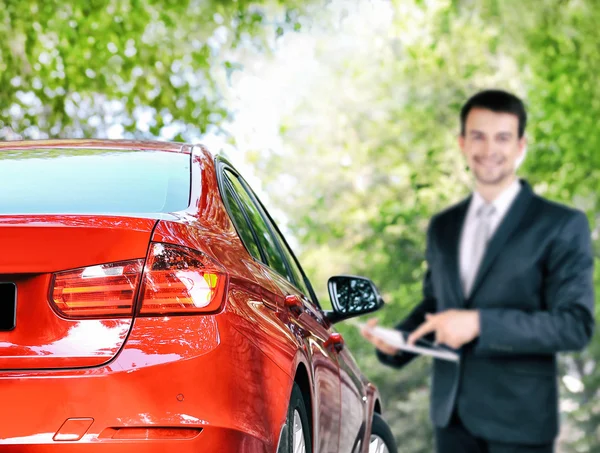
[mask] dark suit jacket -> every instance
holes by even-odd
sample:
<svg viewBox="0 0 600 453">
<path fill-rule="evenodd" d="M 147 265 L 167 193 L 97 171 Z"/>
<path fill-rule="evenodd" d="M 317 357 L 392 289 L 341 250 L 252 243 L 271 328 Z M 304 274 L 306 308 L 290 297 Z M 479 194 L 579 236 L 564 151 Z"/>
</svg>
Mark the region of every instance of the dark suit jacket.
<svg viewBox="0 0 600 453">
<path fill-rule="evenodd" d="M 430 223 L 427 236 L 427 254 L 428 269 L 424 282 L 424 299 L 397 328 L 406 331 L 413 330 L 424 321 L 424 314 L 452 309 L 476 309 L 480 311 L 481 331 L 479 338 L 462 348 L 460 364 L 434 359 L 431 402 L 431 416 L 434 424 L 441 427 L 446 426 L 455 408 L 466 427 L 475 435 L 488 440 L 525 444 L 552 442 L 558 433 L 558 382 L 556 353 L 563 351 L 582 350 L 591 339 L 594 329 L 593 255 L 588 220 L 582 212 L 549 201 L 535 195 L 526 181 L 521 181 L 522 189 L 489 242 L 469 298 L 464 298 L 459 273 L 459 247 L 461 228 L 470 202 L 469 198 L 435 216 Z M 391 366 L 402 367 L 415 356 L 404 352 L 392 357 L 378 351 L 379 360 Z"/>
</svg>

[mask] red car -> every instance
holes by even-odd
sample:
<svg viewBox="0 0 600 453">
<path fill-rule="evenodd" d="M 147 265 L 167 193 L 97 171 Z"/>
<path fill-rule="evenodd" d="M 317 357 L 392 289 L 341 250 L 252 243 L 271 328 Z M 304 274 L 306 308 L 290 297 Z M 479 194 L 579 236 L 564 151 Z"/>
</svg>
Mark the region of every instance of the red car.
<svg viewBox="0 0 600 453">
<path fill-rule="evenodd" d="M 204 147 L 170 143 L 98 140 L 12 141 L 0 143 L 0 452 L 327 452 L 396 452 L 392 436 L 381 416 L 381 402 L 376 388 L 363 376 L 332 323 L 379 309 L 382 300 L 369 279 L 347 276 L 332 277 L 328 283 L 334 310 L 323 311 L 302 268 L 268 213 L 242 177 L 224 158 L 210 154 Z"/>
</svg>

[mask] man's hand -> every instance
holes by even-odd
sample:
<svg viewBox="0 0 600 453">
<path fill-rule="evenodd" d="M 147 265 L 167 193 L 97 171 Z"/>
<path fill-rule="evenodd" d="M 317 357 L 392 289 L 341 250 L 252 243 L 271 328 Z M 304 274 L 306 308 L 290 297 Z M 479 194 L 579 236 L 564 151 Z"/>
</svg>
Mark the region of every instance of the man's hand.
<svg viewBox="0 0 600 453">
<path fill-rule="evenodd" d="M 375 337 L 370 333 L 369 328 L 372 328 L 376 326 L 378 321 L 377 319 L 371 319 L 366 323 L 368 327 L 362 327 L 360 330 L 361 335 L 367 340 L 371 343 L 380 351 L 385 354 L 390 355 L 395 355 L 399 350 L 380 339 Z"/>
<path fill-rule="evenodd" d="M 440 344 L 444 344 L 454 349 L 458 349 L 478 337 L 480 333 L 480 319 L 478 310 L 457 310 L 453 309 L 435 314 L 430 314 L 426 315 L 426 322 L 420 325 L 408 338 L 408 343 L 412 345 L 420 338 L 430 333 L 434 332 L 436 337 L 436 343 Z"/>
</svg>

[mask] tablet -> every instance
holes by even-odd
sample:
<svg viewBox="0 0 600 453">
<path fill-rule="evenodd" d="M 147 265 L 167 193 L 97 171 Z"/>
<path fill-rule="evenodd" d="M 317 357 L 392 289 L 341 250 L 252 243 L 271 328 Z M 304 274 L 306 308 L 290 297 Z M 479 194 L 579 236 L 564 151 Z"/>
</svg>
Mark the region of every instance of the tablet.
<svg viewBox="0 0 600 453">
<path fill-rule="evenodd" d="M 400 350 L 421 355 L 430 356 L 437 359 L 445 360 L 455 362 L 459 362 L 459 354 L 443 346 L 435 344 L 420 338 L 414 345 L 408 345 L 407 340 L 410 333 L 379 326 L 369 327 L 367 324 L 354 321 L 350 323 L 359 328 L 366 328 L 374 336 L 382 340 L 391 346 Z"/>
</svg>

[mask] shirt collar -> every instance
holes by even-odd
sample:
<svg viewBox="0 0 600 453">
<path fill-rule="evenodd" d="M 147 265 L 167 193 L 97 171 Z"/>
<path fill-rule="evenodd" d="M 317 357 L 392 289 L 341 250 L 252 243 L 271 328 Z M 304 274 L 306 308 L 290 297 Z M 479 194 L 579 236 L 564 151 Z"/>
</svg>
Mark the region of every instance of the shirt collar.
<svg viewBox="0 0 600 453">
<path fill-rule="evenodd" d="M 513 183 L 501 192 L 491 204 L 496 208 L 495 216 L 497 214 L 500 218 L 504 216 L 519 193 L 521 189 L 521 184 L 517 178 Z M 471 204 L 470 212 L 476 212 L 480 206 L 487 203 L 483 197 L 476 191 L 474 191 Z"/>
</svg>

